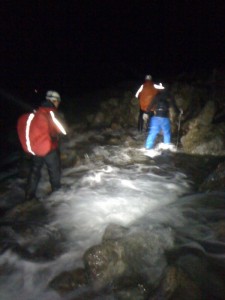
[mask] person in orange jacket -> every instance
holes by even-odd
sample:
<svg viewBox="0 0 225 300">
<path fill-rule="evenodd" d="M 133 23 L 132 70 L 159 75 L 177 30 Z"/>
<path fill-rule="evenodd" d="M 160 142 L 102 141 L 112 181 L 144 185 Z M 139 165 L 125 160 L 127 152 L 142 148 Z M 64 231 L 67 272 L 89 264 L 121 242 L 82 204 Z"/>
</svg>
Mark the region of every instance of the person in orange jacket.
<svg viewBox="0 0 225 300">
<path fill-rule="evenodd" d="M 145 120 L 147 124 L 146 129 L 147 130 L 148 130 L 149 122 L 152 115 L 153 117 L 153 111 L 147 111 L 147 109 L 158 92 L 158 91 L 154 86 L 151 75 L 146 75 L 145 77 L 145 81 L 140 87 L 136 93 L 135 96 L 139 101 L 140 110 L 138 120 L 138 131 L 143 131 L 144 123 Z"/>
<path fill-rule="evenodd" d="M 31 118 L 30 120 L 28 119 L 24 126 L 22 122 L 17 125 L 21 124 L 21 128 L 20 132 L 25 129 L 26 133 L 26 142 L 28 145 L 27 149 L 24 145 L 24 150 L 32 155 L 32 162 L 30 171 L 28 177 L 25 193 L 25 200 L 29 200 L 36 199 L 36 191 L 41 175 L 41 170 L 44 164 L 47 166 L 52 192 L 58 190 L 61 186 L 60 180 L 61 174 L 61 167 L 59 150 L 58 145 L 58 136 L 61 132 L 65 136 L 66 132 L 59 120 L 54 116 L 61 101 L 60 95 L 55 91 L 48 91 L 46 94 L 46 101 L 44 101 L 34 114 L 30 114 Z"/>
</svg>

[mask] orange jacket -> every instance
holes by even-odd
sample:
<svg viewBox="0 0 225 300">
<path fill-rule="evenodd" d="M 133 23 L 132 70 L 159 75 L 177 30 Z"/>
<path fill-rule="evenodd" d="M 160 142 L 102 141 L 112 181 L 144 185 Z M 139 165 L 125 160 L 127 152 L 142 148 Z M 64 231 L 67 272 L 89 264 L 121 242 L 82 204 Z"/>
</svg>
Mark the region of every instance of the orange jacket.
<svg viewBox="0 0 225 300">
<path fill-rule="evenodd" d="M 137 96 L 139 100 L 140 108 L 143 111 L 147 112 L 147 109 L 152 101 L 156 94 L 158 94 L 158 90 L 154 87 L 153 82 L 148 80 L 148 82 L 147 80 L 139 90 L 141 90 L 135 94 L 137 95 Z"/>
</svg>

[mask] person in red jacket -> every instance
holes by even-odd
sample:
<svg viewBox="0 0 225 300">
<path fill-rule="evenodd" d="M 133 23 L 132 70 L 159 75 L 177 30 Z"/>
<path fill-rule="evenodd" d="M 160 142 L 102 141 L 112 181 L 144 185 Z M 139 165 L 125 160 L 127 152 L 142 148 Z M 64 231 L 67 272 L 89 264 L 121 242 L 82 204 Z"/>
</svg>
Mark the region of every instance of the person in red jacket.
<svg viewBox="0 0 225 300">
<path fill-rule="evenodd" d="M 60 180 L 61 176 L 61 169 L 60 156 L 58 144 L 58 135 L 61 133 L 66 134 L 65 130 L 59 120 L 55 117 L 55 113 L 61 101 L 61 98 L 58 92 L 54 91 L 48 91 L 46 94 L 46 99 L 33 115 L 32 119 L 26 123 L 26 133 L 29 132 L 26 136 L 26 141 L 28 148 L 27 152 L 32 153 L 32 159 L 31 168 L 28 176 L 27 185 L 25 193 L 25 200 L 29 200 L 36 199 L 36 192 L 41 175 L 41 170 L 44 164 L 46 164 L 49 176 L 52 192 L 58 190 L 61 186 Z"/>
<path fill-rule="evenodd" d="M 138 131 L 142 132 L 144 125 L 144 120 L 147 123 L 146 130 L 148 130 L 149 120 L 150 122 L 150 117 L 154 115 L 153 111 L 147 111 L 147 109 L 151 103 L 151 102 L 155 96 L 158 92 L 158 91 L 154 86 L 151 75 L 146 75 L 144 84 L 142 84 L 138 90 L 135 95 L 136 98 L 138 98 L 139 102 L 140 109 L 138 121 Z"/>
</svg>

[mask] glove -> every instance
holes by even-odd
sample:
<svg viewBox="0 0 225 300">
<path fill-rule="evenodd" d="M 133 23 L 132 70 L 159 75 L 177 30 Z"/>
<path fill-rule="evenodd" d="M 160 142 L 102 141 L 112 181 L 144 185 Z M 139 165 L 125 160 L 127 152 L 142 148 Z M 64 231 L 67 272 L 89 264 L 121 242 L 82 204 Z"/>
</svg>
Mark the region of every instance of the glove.
<svg viewBox="0 0 225 300">
<path fill-rule="evenodd" d="M 143 120 L 146 121 L 148 120 L 148 114 L 144 113 L 143 116 Z"/>
<path fill-rule="evenodd" d="M 183 115 L 183 109 L 179 109 L 180 111 L 180 115 Z"/>
</svg>

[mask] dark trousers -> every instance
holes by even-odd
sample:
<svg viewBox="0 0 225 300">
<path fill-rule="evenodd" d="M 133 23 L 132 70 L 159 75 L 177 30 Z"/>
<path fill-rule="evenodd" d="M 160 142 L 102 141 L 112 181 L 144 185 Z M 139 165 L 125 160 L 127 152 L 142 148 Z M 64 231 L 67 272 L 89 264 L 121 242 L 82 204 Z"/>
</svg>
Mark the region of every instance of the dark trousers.
<svg viewBox="0 0 225 300">
<path fill-rule="evenodd" d="M 26 196 L 25 196 L 27 200 L 31 199 L 36 196 L 35 195 L 41 175 L 41 170 L 44 164 L 46 164 L 49 176 L 50 183 L 51 185 L 52 191 L 57 191 L 60 187 L 61 170 L 60 155 L 58 150 L 55 150 L 43 157 L 35 156 L 32 157 L 32 162 L 27 184 L 26 192 Z"/>
<path fill-rule="evenodd" d="M 144 123 L 143 116 L 144 112 L 146 114 L 148 114 L 149 120 L 148 118 L 147 124 L 145 130 L 148 131 L 149 131 L 149 126 L 151 117 L 155 114 L 152 112 L 147 112 L 143 111 L 140 109 L 138 120 L 138 131 L 141 132 L 143 131 Z"/>
</svg>

